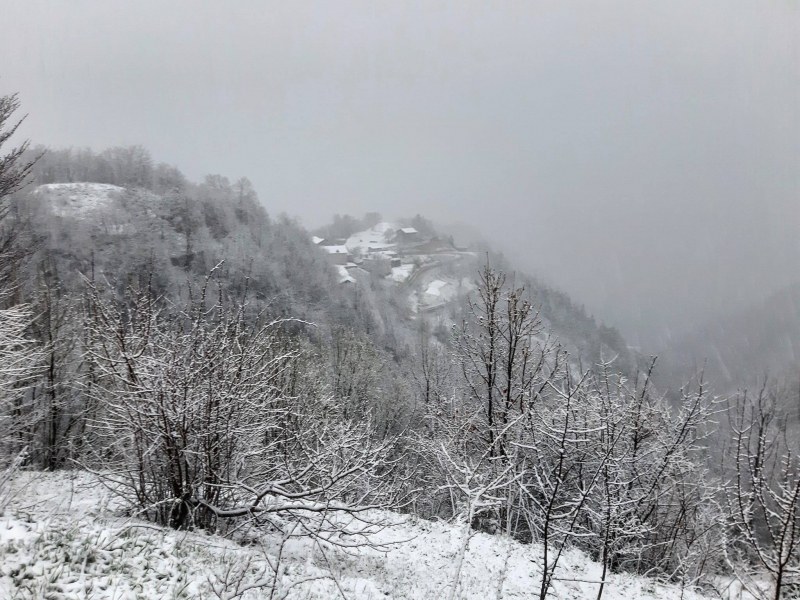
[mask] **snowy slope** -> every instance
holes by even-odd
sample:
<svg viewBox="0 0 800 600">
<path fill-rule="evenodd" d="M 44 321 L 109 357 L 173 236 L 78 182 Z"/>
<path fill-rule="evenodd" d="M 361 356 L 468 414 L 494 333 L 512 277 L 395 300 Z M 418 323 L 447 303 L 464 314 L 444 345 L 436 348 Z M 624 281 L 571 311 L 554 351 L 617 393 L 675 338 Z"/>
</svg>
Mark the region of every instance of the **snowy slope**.
<svg viewBox="0 0 800 600">
<path fill-rule="evenodd" d="M 123 516 L 105 491 L 89 473 L 24 473 L 14 482 L 15 496 L 0 519 L 0 598 L 110 598 L 114 599 L 217 598 L 222 580 L 242 573 L 245 583 L 273 583 L 268 561 L 275 563 L 279 544 L 278 533 L 260 532 L 246 546 L 213 535 L 170 531 Z M 440 522 L 422 521 L 387 513 L 382 515 L 397 525 L 378 532 L 371 540 L 383 547 L 345 550 L 298 540 L 286 545 L 276 589 L 288 598 L 431 599 L 447 597 L 454 572 L 455 557 L 466 532 L 464 528 Z M 519 544 L 502 537 L 477 534 L 471 537 L 456 597 L 461 599 L 534 598 L 538 583 L 540 547 Z M 562 563 L 552 598 L 576 599 L 595 598 L 599 568 L 577 552 L 568 552 Z M 661 585 L 647 579 L 615 574 L 607 584 L 603 598 L 611 600 L 702 598 L 691 591 Z M 270 598 L 268 587 L 261 586 L 236 598 Z"/>
<path fill-rule="evenodd" d="M 44 198 L 51 206 L 54 213 L 59 216 L 66 216 L 81 218 L 95 211 L 107 208 L 112 204 L 114 197 L 124 192 L 124 188 L 109 184 L 93 183 L 58 183 L 40 185 L 32 192 L 37 196 Z"/>
<path fill-rule="evenodd" d="M 350 252 L 367 253 L 371 251 L 385 251 L 390 250 L 396 246 L 390 241 L 390 237 L 396 228 L 396 225 L 386 222 L 381 222 L 367 230 L 355 233 L 346 240 L 345 245 Z"/>
</svg>

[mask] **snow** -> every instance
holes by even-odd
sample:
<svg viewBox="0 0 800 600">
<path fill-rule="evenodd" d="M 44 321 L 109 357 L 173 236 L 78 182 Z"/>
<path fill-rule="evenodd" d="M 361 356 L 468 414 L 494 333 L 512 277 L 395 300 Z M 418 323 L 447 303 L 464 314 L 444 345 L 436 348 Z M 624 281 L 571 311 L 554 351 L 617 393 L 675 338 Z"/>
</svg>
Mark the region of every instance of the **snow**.
<svg viewBox="0 0 800 600">
<path fill-rule="evenodd" d="M 437 279 L 430 282 L 424 292 L 423 297 L 425 303 L 430 307 L 448 302 L 456 296 L 457 292 L 456 284 L 452 282 Z"/>
<path fill-rule="evenodd" d="M 392 233 L 393 230 L 396 229 L 396 225 L 390 222 L 380 222 L 371 228 L 372 231 L 378 232 L 386 236 Z"/>
<path fill-rule="evenodd" d="M 346 246 L 340 246 L 323 246 L 323 249 L 330 254 L 347 254 L 348 250 Z"/>
<path fill-rule="evenodd" d="M 401 231 L 405 234 L 414 235 L 412 234 L 417 234 L 418 232 L 415 228 L 411 227 L 407 227 L 405 228 L 401 228 L 400 231 Z"/>
<path fill-rule="evenodd" d="M 273 529 L 250 531 L 247 544 L 200 532 L 178 532 L 128 518 L 93 476 L 85 472 L 21 473 L 13 484 L 18 489 L 5 513 L 0 515 L 0 598 L 81 598 L 108 599 L 217 598 L 212 589 L 229 573 L 243 572 L 247 581 L 273 581 L 266 559 L 276 560 L 281 535 Z M 315 544 L 305 539 L 290 540 L 285 546 L 277 586 L 287 599 L 344 597 L 355 600 L 383 598 L 416 600 L 446 598 L 455 574 L 455 556 L 469 531 L 465 526 L 406 517 L 394 513 L 375 511 L 374 515 L 392 523 L 371 537 L 376 546 L 346 549 L 328 544 Z M 542 547 L 517 543 L 503 536 L 471 532 L 456 598 L 467 599 L 501 598 L 507 600 L 537 597 Z M 573 600 L 596 597 L 600 567 L 576 551 L 567 551 L 556 574 L 552 597 Z M 659 599 L 699 600 L 703 597 L 691 591 L 628 575 L 612 575 L 606 583 L 605 600 Z M 242 600 L 269 597 L 268 587 L 244 592 Z"/>
<path fill-rule="evenodd" d="M 412 313 L 417 313 L 427 311 L 437 310 L 443 307 L 457 295 L 458 291 L 457 286 L 457 282 L 448 281 L 440 279 L 432 279 L 426 283 L 422 282 L 418 291 L 412 292 L 409 296 L 409 306 Z"/>
<path fill-rule="evenodd" d="M 420 310 L 420 303 L 419 296 L 417 291 L 413 291 L 408 298 L 408 305 L 411 312 L 416 315 Z"/>
<path fill-rule="evenodd" d="M 355 278 L 350 275 L 346 266 L 340 265 L 336 265 L 337 272 L 339 279 L 339 283 L 353 283 L 356 281 Z"/>
<path fill-rule="evenodd" d="M 460 283 L 463 293 L 471 293 L 477 290 L 478 288 L 477 284 L 469 277 L 463 277 Z"/>
<path fill-rule="evenodd" d="M 393 267 L 391 273 L 388 278 L 396 282 L 401 283 L 405 281 L 410 277 L 414 270 L 415 266 L 414 264 L 404 264 L 397 267 Z"/>
<path fill-rule="evenodd" d="M 40 185 L 34 190 L 33 194 L 46 198 L 51 205 L 53 212 L 58 216 L 80 218 L 91 212 L 107 208 L 112 204 L 114 197 L 125 191 L 124 188 L 110 184 L 92 183 L 59 183 Z"/>
<path fill-rule="evenodd" d="M 345 245 L 350 252 L 358 252 L 365 254 L 371 251 L 388 250 L 397 246 L 389 241 L 390 235 L 394 229 L 394 225 L 387 222 L 381 222 L 369 229 L 353 234 L 346 240 Z"/>
<path fill-rule="evenodd" d="M 425 294 L 438 297 L 444 295 L 443 290 L 449 285 L 448 282 L 440 280 L 435 280 L 430 282 L 426 290 L 425 289 Z"/>
<path fill-rule="evenodd" d="M 313 244 L 317 245 L 324 241 L 324 238 L 323 238 L 316 236 L 312 236 L 312 238 L 311 239 Z"/>
</svg>

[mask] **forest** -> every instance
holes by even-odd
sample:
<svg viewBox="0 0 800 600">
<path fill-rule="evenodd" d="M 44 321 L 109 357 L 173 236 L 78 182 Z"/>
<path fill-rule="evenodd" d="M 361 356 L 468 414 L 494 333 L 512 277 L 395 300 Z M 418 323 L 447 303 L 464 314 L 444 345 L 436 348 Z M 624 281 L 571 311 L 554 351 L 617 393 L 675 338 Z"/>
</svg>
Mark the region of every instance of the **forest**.
<svg viewBox="0 0 800 600">
<path fill-rule="evenodd" d="M 385 527 L 385 511 L 454 525 L 461 535 L 447 580 L 446 597 L 458 598 L 469 546 L 479 533 L 541 547 L 535 598 L 553 597 L 560 564 L 576 548 L 601 566 L 591 597 L 608 598 L 611 573 L 642 576 L 716 598 L 734 583 L 753 598 L 791 598 L 800 595 L 800 399 L 796 379 L 763 377 L 752 389 L 729 390 L 699 369 L 688 378 L 658 377 L 659 361 L 630 349 L 616 330 L 598 322 L 565 294 L 514 269 L 514 260 L 479 245 L 464 250 L 447 275 L 475 284 L 433 316 L 411 311 L 387 278 L 367 275 L 345 284 L 312 238 L 345 238 L 382 220 L 379 215 L 338 215 L 329 226 L 310 232 L 290 217 L 270 215 L 246 177 L 233 181 L 217 174 L 192 183 L 174 166 L 158 163 L 139 145 L 102 150 L 49 148 L 10 143 L 20 121 L 18 98 L 0 96 L 0 514 L 8 509 L 14 480 L 28 472 L 80 471 L 94 475 L 130 517 L 175 531 L 199 531 L 240 540 L 244 532 L 280 530 L 284 540 L 303 539 L 347 549 L 374 546 L 372 535 Z M 280 552 L 259 577 L 243 569 L 211 587 L 218 598 L 235 598 L 255 589 L 273 598 L 280 572 Z M 401 223 L 438 240 L 449 235 L 419 215 Z"/>
</svg>

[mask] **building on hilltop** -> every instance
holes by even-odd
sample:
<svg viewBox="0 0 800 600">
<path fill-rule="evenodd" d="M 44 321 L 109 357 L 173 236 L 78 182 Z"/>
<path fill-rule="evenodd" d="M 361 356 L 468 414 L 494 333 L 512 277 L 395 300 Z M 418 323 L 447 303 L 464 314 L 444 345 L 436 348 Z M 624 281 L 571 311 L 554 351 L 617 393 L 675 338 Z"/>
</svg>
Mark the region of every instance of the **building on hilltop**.
<svg viewBox="0 0 800 600">
<path fill-rule="evenodd" d="M 395 235 L 396 242 L 403 244 L 407 244 L 414 243 L 420 240 L 420 235 L 417 229 L 410 227 L 407 227 L 398 229 Z"/>
<path fill-rule="evenodd" d="M 333 264 L 340 265 L 344 265 L 352 261 L 352 257 L 344 245 L 324 245 L 322 247 L 327 253 Z"/>
</svg>

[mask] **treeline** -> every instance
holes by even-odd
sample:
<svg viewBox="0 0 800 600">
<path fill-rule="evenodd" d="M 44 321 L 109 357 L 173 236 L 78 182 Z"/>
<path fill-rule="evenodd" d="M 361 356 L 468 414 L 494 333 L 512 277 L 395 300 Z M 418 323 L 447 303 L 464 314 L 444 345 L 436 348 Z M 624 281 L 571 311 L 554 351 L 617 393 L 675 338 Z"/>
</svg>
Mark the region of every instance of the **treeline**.
<svg viewBox="0 0 800 600">
<path fill-rule="evenodd" d="M 45 192 L 13 195 L 29 174 L 24 152 L 10 152 L 0 171 L 3 188 L 0 336 L 0 457 L 5 472 L 0 487 L 17 467 L 91 469 L 122 500 L 130 514 L 176 529 L 204 529 L 235 536 L 244 529 L 277 528 L 284 535 L 351 547 L 371 544 L 369 535 L 387 524 L 380 507 L 461 523 L 463 535 L 450 578 L 450 597 L 457 598 L 463 558 L 478 530 L 543 545 L 538 598 L 551 594 L 563 551 L 579 547 L 609 571 L 645 574 L 692 587 L 721 589 L 735 579 L 757 597 L 790 597 L 800 586 L 800 457 L 778 401 L 785 390 L 769 387 L 724 401 L 711 396 L 702 378 L 681 390 L 679 407 L 672 406 L 652 384 L 653 364 L 619 368 L 614 355 L 582 357 L 550 335 L 546 327 L 575 313 L 553 293 L 542 302 L 487 262 L 476 274 L 477 288 L 447 333 L 425 324 L 403 325 L 402 307 L 387 300 L 377 283 L 343 289 L 305 231 L 289 219 L 270 219 L 245 179 L 232 184 L 219 175 L 162 189 L 155 167 L 142 168 L 141 152 L 42 157 L 31 168 L 37 182 L 58 183 L 66 164 L 76 180 L 101 178 L 81 169 L 103 169 L 104 183 L 122 186 L 86 219 L 53 213 Z M 598 331 L 608 349 L 621 343 L 610 329 Z M 553 316 L 545 320 L 536 307 L 547 305 Z"/>
<path fill-rule="evenodd" d="M 70 289 L 81 287 L 76 272 L 86 275 L 92 270 L 112 278 L 119 292 L 135 280 L 145 278 L 158 292 L 169 295 L 190 283 L 197 283 L 224 257 L 226 281 L 241 287 L 246 280 L 250 292 L 261 302 L 271 302 L 274 313 L 290 309 L 303 318 L 313 318 L 326 311 L 328 317 L 352 322 L 352 311 L 344 309 L 345 297 L 336 293 L 335 281 L 328 263 L 312 245 L 305 230 L 288 217 L 270 218 L 246 177 L 231 183 L 227 178 L 211 174 L 198 184 L 188 182 L 178 170 L 162 165 L 152 168 L 148 153 L 135 147 L 96 154 L 89 151 L 48 151 L 38 158 L 32 169 L 33 180 L 59 184 L 71 180 L 53 173 L 70 173 L 83 182 L 109 183 L 123 188 L 110 196 L 109 202 L 86 217 L 59 214 L 51 209 L 60 192 L 43 188 L 36 197 L 15 197 L 13 204 L 18 227 L 26 227 L 26 248 L 34 250 L 25 264 L 37 264 L 40 275 Z M 90 178 L 95 163 L 108 166 L 107 177 Z M 337 307 L 346 314 L 333 315 Z M 38 149 L 27 154 L 38 156 Z"/>
<path fill-rule="evenodd" d="M 188 184 L 186 178 L 176 167 L 163 163 L 155 163 L 148 150 L 140 146 L 114 147 L 98 153 L 88 148 L 78 149 L 73 148 L 53 149 L 38 146 L 26 149 L 25 159 L 36 158 L 31 174 L 33 185 L 72 182 L 91 182 L 111 184 L 123 187 L 148 189 L 157 193 L 164 193 L 184 189 Z"/>
</svg>

